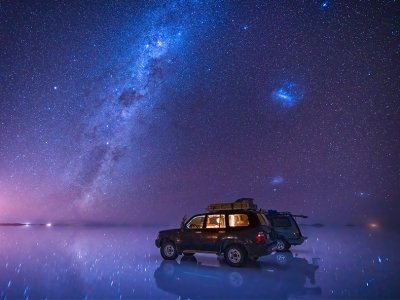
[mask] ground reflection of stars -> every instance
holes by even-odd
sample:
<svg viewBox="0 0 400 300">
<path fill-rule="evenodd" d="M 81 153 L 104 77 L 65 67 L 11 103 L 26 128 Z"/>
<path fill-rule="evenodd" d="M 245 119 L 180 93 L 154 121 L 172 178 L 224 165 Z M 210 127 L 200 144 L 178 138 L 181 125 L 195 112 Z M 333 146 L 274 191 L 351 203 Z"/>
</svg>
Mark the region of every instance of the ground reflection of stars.
<svg viewBox="0 0 400 300">
<path fill-rule="evenodd" d="M 284 178 L 281 176 L 276 176 L 272 178 L 271 183 L 271 184 L 275 186 L 278 185 L 282 184 L 284 182 Z"/>
<path fill-rule="evenodd" d="M 370 195 L 366 192 L 364 191 L 360 191 L 355 193 L 357 198 L 361 198 L 360 199 L 368 197 Z"/>
</svg>

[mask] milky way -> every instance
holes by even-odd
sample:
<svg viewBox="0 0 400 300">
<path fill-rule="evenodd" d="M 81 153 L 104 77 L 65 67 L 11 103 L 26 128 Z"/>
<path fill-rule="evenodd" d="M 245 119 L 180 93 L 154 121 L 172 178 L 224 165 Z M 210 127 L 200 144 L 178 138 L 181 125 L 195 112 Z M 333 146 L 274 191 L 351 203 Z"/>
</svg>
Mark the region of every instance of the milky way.
<svg viewBox="0 0 400 300">
<path fill-rule="evenodd" d="M 88 121 L 82 139 L 82 153 L 77 160 L 72 163 L 72 170 L 66 173 L 72 185 L 78 185 L 78 196 L 75 201 L 81 207 L 85 207 L 106 194 L 111 183 L 113 168 L 124 159 L 128 152 L 130 156 L 136 156 L 135 133 L 143 129 L 138 116 L 152 123 L 152 116 L 155 106 L 164 101 L 169 102 L 162 94 L 163 84 L 170 81 L 174 74 L 168 69 L 173 65 L 178 65 L 183 56 L 182 52 L 187 51 L 186 39 L 200 33 L 196 26 L 207 18 L 207 11 L 200 5 L 196 5 L 190 2 L 180 3 L 171 2 L 161 8 L 156 8 L 143 18 L 144 25 L 140 25 L 142 34 L 137 37 L 137 41 L 123 63 L 121 72 L 110 76 L 111 90 L 106 92 L 99 100 L 101 104 Z M 199 16 L 195 11 L 199 9 L 203 11 Z"/>
<path fill-rule="evenodd" d="M 228 201 L 243 197 L 254 197 L 261 207 L 294 212 L 311 216 L 316 222 L 337 221 L 338 211 L 346 222 L 396 222 L 400 196 L 399 81 L 399 4 L 395 2 L 351 3 L 347 1 L 275 2 L 157 1 L 153 2 L 101 1 L 76 3 L 61 1 L 2 2 L 0 8 L 0 222 L 43 222 L 99 220 L 106 222 L 162 223 L 201 211 L 211 202 Z"/>
</svg>

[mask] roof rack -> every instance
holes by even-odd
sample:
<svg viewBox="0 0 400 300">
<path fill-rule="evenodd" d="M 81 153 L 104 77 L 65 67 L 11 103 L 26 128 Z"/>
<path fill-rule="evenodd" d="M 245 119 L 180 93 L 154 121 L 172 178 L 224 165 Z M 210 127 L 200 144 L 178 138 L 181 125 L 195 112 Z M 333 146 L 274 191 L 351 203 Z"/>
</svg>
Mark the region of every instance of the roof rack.
<svg viewBox="0 0 400 300">
<path fill-rule="evenodd" d="M 308 218 L 308 216 L 302 215 L 297 215 L 293 214 L 290 212 L 280 212 L 276 210 L 268 210 L 265 212 L 269 215 L 290 215 L 294 217 Z"/>
<path fill-rule="evenodd" d="M 254 198 L 241 198 L 231 203 L 217 203 L 208 205 L 207 210 L 211 212 L 214 211 L 226 210 L 245 209 L 249 210 L 249 209 L 253 210 L 257 210 L 257 205 L 253 203 Z"/>
</svg>

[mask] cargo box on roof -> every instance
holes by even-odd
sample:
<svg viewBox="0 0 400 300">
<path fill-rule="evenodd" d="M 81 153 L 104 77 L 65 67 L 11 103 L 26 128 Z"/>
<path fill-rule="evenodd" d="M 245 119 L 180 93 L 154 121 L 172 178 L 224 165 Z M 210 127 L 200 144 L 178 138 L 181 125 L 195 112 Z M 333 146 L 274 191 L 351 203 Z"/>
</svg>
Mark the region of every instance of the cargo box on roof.
<svg viewBox="0 0 400 300">
<path fill-rule="evenodd" d="M 207 210 L 211 212 L 212 211 L 228 210 L 241 209 L 250 209 L 257 210 L 257 205 L 253 203 L 254 199 L 250 198 L 241 198 L 231 203 L 217 203 L 208 205 Z"/>
</svg>

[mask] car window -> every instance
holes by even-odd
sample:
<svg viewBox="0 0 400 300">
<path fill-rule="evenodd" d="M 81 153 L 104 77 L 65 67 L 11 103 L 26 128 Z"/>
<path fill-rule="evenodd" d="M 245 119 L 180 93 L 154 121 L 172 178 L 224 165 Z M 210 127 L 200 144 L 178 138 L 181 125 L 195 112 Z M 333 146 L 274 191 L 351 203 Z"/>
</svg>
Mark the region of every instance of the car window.
<svg viewBox="0 0 400 300">
<path fill-rule="evenodd" d="M 249 219 L 247 215 L 245 214 L 230 214 L 229 217 L 229 226 L 232 227 L 240 227 L 249 226 Z"/>
<path fill-rule="evenodd" d="M 186 227 L 190 229 L 199 229 L 203 228 L 204 221 L 205 215 L 199 215 L 201 216 L 196 216 L 192 218 L 192 219 L 187 222 Z"/>
<path fill-rule="evenodd" d="M 264 214 L 262 214 L 258 213 L 257 215 L 261 225 L 265 225 L 270 226 L 270 224 L 268 220 Z"/>
<path fill-rule="evenodd" d="M 223 214 L 213 214 L 207 216 L 206 227 L 207 228 L 226 228 L 225 217 L 225 215 Z"/>
<path fill-rule="evenodd" d="M 291 225 L 290 219 L 287 217 L 275 217 L 271 218 L 272 227 L 290 227 Z"/>
</svg>

